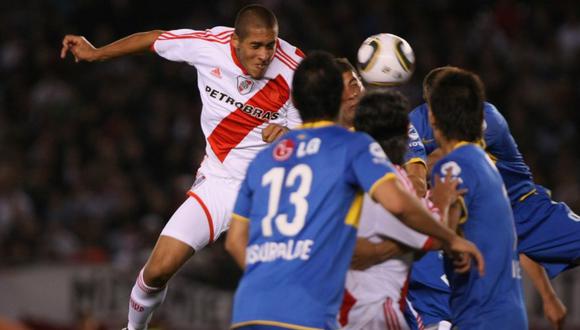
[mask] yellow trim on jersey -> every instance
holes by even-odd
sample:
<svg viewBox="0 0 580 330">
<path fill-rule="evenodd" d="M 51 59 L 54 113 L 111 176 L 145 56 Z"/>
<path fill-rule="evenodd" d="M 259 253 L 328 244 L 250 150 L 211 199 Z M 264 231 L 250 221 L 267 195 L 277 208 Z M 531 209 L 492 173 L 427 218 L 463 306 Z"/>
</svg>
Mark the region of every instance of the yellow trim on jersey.
<svg viewBox="0 0 580 330">
<path fill-rule="evenodd" d="M 454 150 L 463 146 L 471 144 L 475 144 L 478 145 L 478 144 L 465 141 L 461 141 L 457 143 L 453 146 L 453 150 Z"/>
<path fill-rule="evenodd" d="M 362 209 L 362 206 L 364 194 L 362 191 L 357 192 L 357 193 L 345 218 L 345 224 L 348 225 L 358 228 Z"/>
<path fill-rule="evenodd" d="M 322 120 L 318 121 L 308 122 L 303 124 L 299 127 L 300 129 L 313 128 L 318 128 L 327 126 L 336 125 L 336 123 L 332 121 L 326 120 Z"/>
<path fill-rule="evenodd" d="M 498 159 L 498 158 L 489 152 L 486 151 L 486 153 L 490 159 L 491 159 L 494 164 L 496 164 Z"/>
<path fill-rule="evenodd" d="M 522 202 L 523 201 L 532 195 L 534 195 L 537 191 L 537 189 L 533 188 L 535 189 L 533 189 L 529 192 L 525 194 L 518 199 L 518 202 Z"/>
<path fill-rule="evenodd" d="M 403 166 L 407 166 L 407 165 L 419 163 L 427 167 L 426 163 L 422 158 L 418 157 L 413 157 L 415 158 L 412 158 L 405 163 L 404 164 Z"/>
<path fill-rule="evenodd" d="M 269 325 L 281 327 L 294 330 L 324 330 L 320 328 L 315 328 L 302 326 L 288 323 L 274 321 L 258 320 L 252 320 L 254 321 L 249 321 L 237 323 L 232 325 L 231 328 L 232 329 L 238 328 L 243 326 L 252 325 Z"/>
<path fill-rule="evenodd" d="M 390 172 L 385 175 L 377 180 L 371 187 L 368 192 L 368 194 L 372 196 L 372 193 L 373 195 L 375 189 L 377 188 L 379 184 L 385 181 L 393 179 L 397 179 L 397 177 L 394 172 Z"/>
<path fill-rule="evenodd" d="M 459 196 L 458 199 L 458 200 L 460 203 L 462 209 L 462 213 L 458 222 L 458 224 L 464 224 L 468 219 L 468 212 L 463 196 Z"/>
<path fill-rule="evenodd" d="M 232 215 L 232 219 L 235 220 L 241 221 L 244 222 L 249 222 L 250 220 L 250 219 L 240 215 L 233 213 Z"/>
</svg>

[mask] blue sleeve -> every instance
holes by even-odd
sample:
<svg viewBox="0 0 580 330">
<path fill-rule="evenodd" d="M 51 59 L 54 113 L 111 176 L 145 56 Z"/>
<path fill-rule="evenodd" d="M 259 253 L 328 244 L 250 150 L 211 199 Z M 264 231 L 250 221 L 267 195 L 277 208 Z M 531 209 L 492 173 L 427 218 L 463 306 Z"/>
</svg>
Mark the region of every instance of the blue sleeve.
<svg viewBox="0 0 580 330">
<path fill-rule="evenodd" d="M 363 188 L 364 191 L 370 193 L 372 188 L 383 178 L 388 178 L 395 175 L 396 172 L 392 164 L 383 150 L 380 145 L 369 136 L 362 133 L 357 133 L 357 138 L 353 140 L 351 154 L 349 158 L 354 181 L 352 183 Z"/>
<path fill-rule="evenodd" d="M 416 130 L 420 140 L 423 144 L 426 155 L 428 155 L 435 150 L 438 146 L 435 141 L 433 131 L 430 125 L 428 115 L 428 106 L 424 103 L 412 110 L 409 114 L 409 119 L 411 124 Z"/>
<path fill-rule="evenodd" d="M 234 216 L 243 217 L 241 218 L 249 219 L 251 210 L 253 193 L 252 189 L 250 187 L 250 181 L 251 177 L 250 168 L 248 168 L 247 174 L 242 183 L 238 193 L 233 212 Z"/>
<path fill-rule="evenodd" d="M 511 135 L 507 122 L 503 116 L 494 105 L 486 102 L 484 108 L 484 130 L 485 150 L 495 156 L 503 156 L 504 154 L 509 155 L 512 153 L 519 153 L 515 141 Z M 509 159 L 509 156 L 503 158 Z"/>
<path fill-rule="evenodd" d="M 411 163 L 422 162 L 426 165 L 427 156 L 425 148 L 417 131 L 413 124 L 410 124 L 408 132 L 408 148 L 404 158 L 404 163 L 406 164 Z"/>
</svg>

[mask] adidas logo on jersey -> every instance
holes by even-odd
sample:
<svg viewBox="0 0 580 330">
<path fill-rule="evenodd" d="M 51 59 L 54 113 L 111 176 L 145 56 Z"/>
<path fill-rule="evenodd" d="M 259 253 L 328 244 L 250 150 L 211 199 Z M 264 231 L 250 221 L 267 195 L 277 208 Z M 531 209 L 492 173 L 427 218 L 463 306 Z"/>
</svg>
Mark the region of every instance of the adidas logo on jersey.
<svg viewBox="0 0 580 330">
<path fill-rule="evenodd" d="M 217 67 L 210 71 L 210 72 L 212 75 L 220 79 L 221 79 L 221 69 L 220 71 L 219 67 Z"/>
</svg>

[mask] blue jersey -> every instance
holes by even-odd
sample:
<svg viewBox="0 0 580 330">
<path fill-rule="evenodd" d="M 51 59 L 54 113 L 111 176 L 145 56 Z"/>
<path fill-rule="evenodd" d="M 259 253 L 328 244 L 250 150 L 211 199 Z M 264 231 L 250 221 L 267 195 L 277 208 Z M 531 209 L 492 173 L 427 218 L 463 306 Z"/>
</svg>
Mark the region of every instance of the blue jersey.
<svg viewBox="0 0 580 330">
<path fill-rule="evenodd" d="M 512 210 L 502 179 L 497 169 L 482 149 L 475 144 L 459 143 L 454 150 L 437 162 L 432 171 L 443 176 L 449 171 L 460 181 L 459 188 L 466 188 L 467 192 L 462 199 L 463 213 L 458 230 L 467 239 L 473 242 L 481 251 L 486 262 L 486 273 L 482 278 L 474 267 L 466 274 L 455 273 L 451 261 L 445 258 L 445 272 L 451 288 L 451 293 L 449 301 L 452 315 L 452 323 L 460 329 L 528 329 L 521 289 L 521 276 L 516 245 L 517 241 Z"/>
<path fill-rule="evenodd" d="M 509 127 L 505 119 L 493 104 L 484 102 L 484 142 L 485 150 L 496 163 L 498 169 L 506 186 L 512 205 L 534 190 L 535 187 L 530 170 L 523 158 L 513 137 L 510 132 Z M 422 104 L 413 110 L 409 115 L 410 121 L 415 128 L 423 143 L 427 155 L 438 147 L 433 135 L 433 131 L 429 123 L 428 116 L 428 109 L 426 104 Z M 416 147 L 410 148 L 406 156 L 406 160 L 423 157 L 423 152 Z"/>
<path fill-rule="evenodd" d="M 426 149 L 416 128 L 410 123 L 408 131 L 408 150 L 405 156 L 405 164 L 419 162 L 425 163 L 427 156 Z"/>
<path fill-rule="evenodd" d="M 449 306 L 449 296 L 450 292 L 449 283 L 443 267 L 443 251 L 430 251 L 412 264 L 410 275 L 407 297 L 412 306 L 420 315 L 425 326 L 436 324 L 443 320 L 451 321 L 451 314 Z M 410 314 L 404 316 L 409 320 L 413 320 L 414 316 Z M 416 326 L 411 329 L 419 329 Z"/>
<path fill-rule="evenodd" d="M 345 278 L 350 262 L 356 238 L 356 229 L 363 199 L 363 191 L 370 192 L 382 180 L 395 178 L 395 171 L 379 144 L 363 133 L 353 132 L 333 125 L 324 127 L 292 131 L 283 138 L 258 154 L 249 167 L 234 209 L 234 220 L 249 221 L 249 239 L 246 254 L 246 268 L 235 295 L 232 322 L 234 328 L 252 325 L 265 325 L 286 328 L 337 329 L 336 317 L 343 295 Z"/>
</svg>

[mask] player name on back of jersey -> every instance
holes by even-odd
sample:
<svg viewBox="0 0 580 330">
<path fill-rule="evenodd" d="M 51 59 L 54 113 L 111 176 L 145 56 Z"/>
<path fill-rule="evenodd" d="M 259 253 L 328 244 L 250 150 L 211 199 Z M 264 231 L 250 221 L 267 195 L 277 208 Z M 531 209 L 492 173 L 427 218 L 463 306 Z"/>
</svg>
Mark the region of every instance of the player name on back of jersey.
<svg viewBox="0 0 580 330">
<path fill-rule="evenodd" d="M 302 260 L 307 260 L 310 258 L 310 254 L 314 241 L 309 239 L 295 241 L 291 239 L 285 242 L 267 242 L 260 244 L 254 244 L 247 247 L 246 254 L 246 264 L 250 265 L 259 262 L 270 262 L 281 259 L 288 261 L 299 259 Z"/>
<path fill-rule="evenodd" d="M 271 120 L 275 120 L 279 118 L 279 113 L 272 111 L 267 111 L 249 104 L 245 104 L 233 98 L 227 94 L 223 92 L 206 85 L 205 90 L 208 96 L 226 104 L 232 105 L 244 112 L 258 119 L 265 121 Z"/>
</svg>

